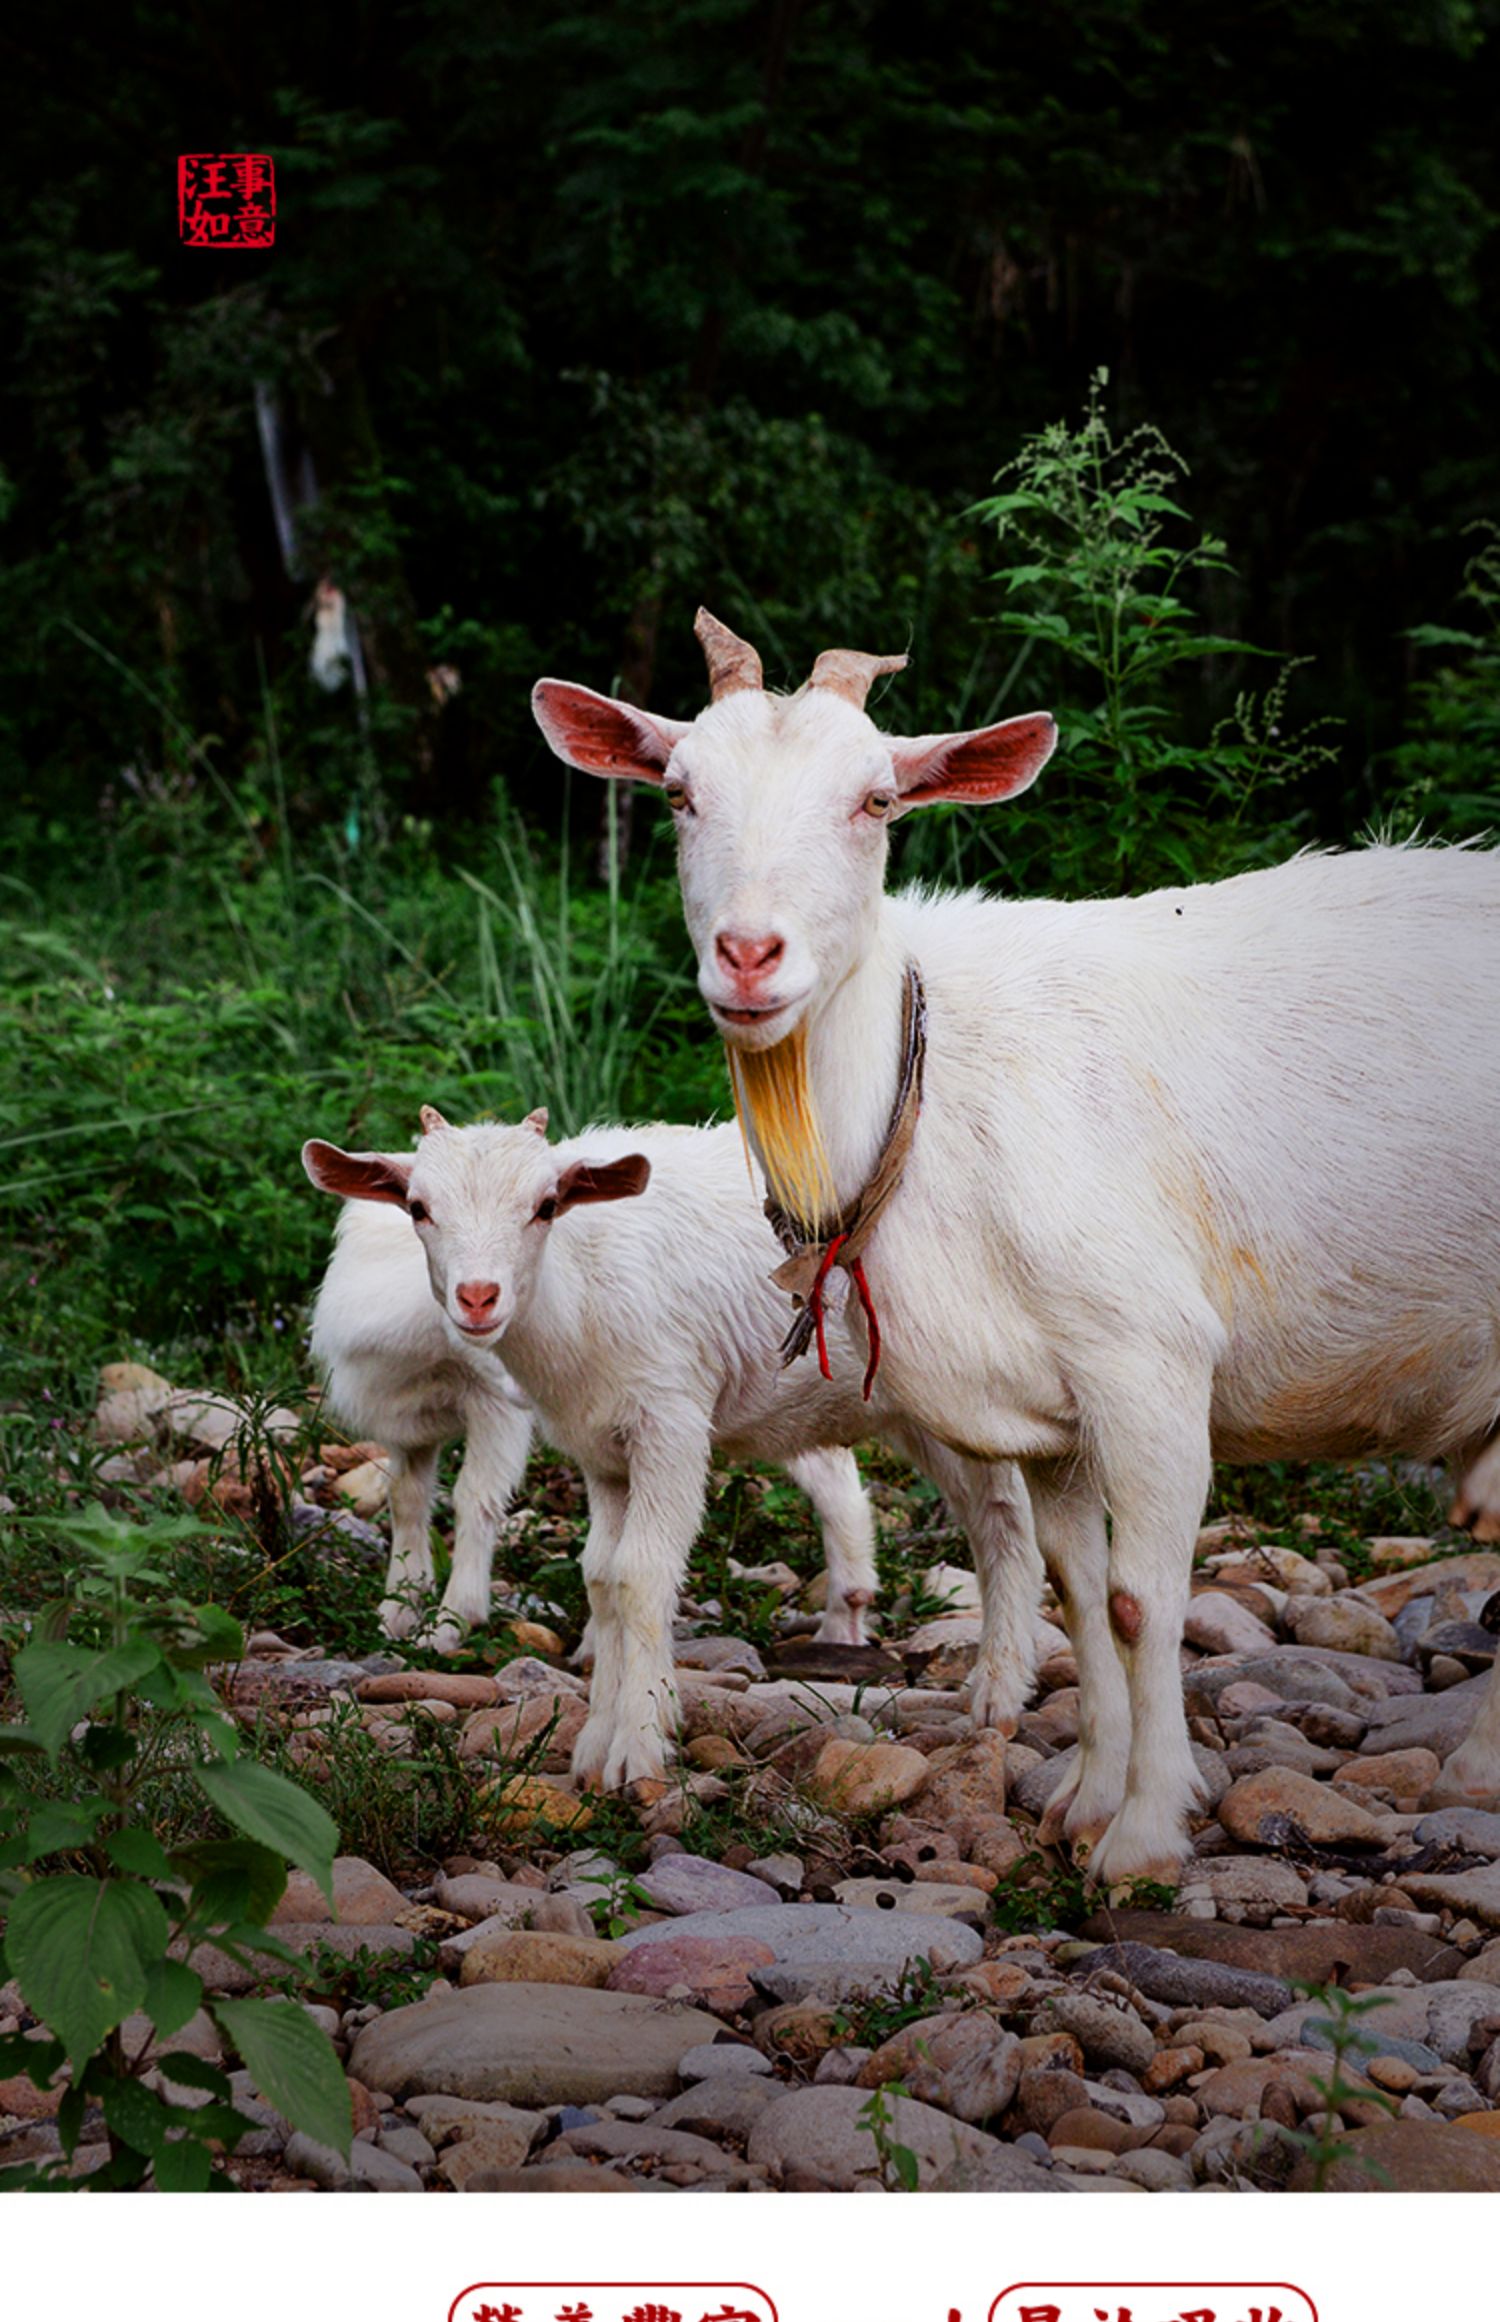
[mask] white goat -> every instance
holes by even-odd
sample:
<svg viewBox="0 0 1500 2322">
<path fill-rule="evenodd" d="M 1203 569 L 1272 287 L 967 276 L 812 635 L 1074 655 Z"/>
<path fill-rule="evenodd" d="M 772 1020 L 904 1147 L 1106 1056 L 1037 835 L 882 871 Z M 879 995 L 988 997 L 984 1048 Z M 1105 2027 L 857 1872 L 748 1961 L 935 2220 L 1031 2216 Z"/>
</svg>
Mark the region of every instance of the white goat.
<svg viewBox="0 0 1500 2322">
<path fill-rule="evenodd" d="M 1195 1784 L 1177 1656 L 1211 1461 L 1353 1456 L 1381 1446 L 1466 1463 L 1496 1427 L 1500 1393 L 1500 857 L 1477 851 L 1377 847 L 1133 899 L 1069 904 L 883 892 L 889 821 L 918 805 L 996 800 L 1026 788 L 1052 752 L 1053 721 L 1036 714 L 970 733 L 904 739 L 881 734 L 862 708 L 872 676 L 901 664 L 827 653 L 795 696 L 766 695 L 754 650 L 700 615 L 715 699 L 692 723 L 667 720 L 556 680 L 538 684 L 533 707 L 551 747 L 577 768 L 661 785 L 677 822 L 681 887 L 703 995 L 733 1057 L 780 1048 L 805 1057 L 807 1112 L 822 1132 L 839 1222 L 850 1215 L 889 1136 L 910 967 L 919 971 L 928 1017 L 925 1099 L 905 1167 L 869 1244 L 870 1286 L 883 1326 L 885 1407 L 978 1457 L 1021 1459 L 1080 1665 L 1081 1747 L 1074 1781 L 1043 1828 L 1092 1846 L 1092 1871 L 1106 1881 L 1169 1871 L 1182 1859 Z M 1465 1104 L 1452 1103 L 1453 1054 L 1466 1057 Z M 813 1219 L 804 1238 L 827 1257 L 830 1226 Z"/>
<path fill-rule="evenodd" d="M 458 1488 L 455 1563 L 441 1611 L 450 1634 L 484 1617 L 495 1527 L 524 1464 L 529 1419 L 512 1402 L 507 1372 L 531 1404 L 547 1437 L 583 1467 L 592 1519 L 584 1559 L 594 1660 L 590 1717 L 574 1750 L 574 1772 L 609 1788 L 660 1772 L 673 1715 L 671 1625 L 678 1589 L 701 1521 L 710 1451 L 783 1463 L 823 1518 L 830 1584 L 823 1635 L 856 1644 L 875 1585 L 871 1512 L 847 1445 L 873 1432 L 853 1346 L 843 1347 L 831 1381 L 790 1374 L 776 1364 L 784 1304 L 766 1278 L 769 1250 L 735 1129 L 601 1129 L 554 1148 L 541 1111 L 518 1126 L 451 1127 L 429 1107 L 414 1155 L 349 1154 L 315 1139 L 303 1151 L 314 1184 L 347 1198 L 334 1259 L 317 1306 L 313 1343 L 342 1416 L 400 1450 L 388 1633 L 398 1586 L 431 1579 L 428 1525 L 437 1445 L 464 1430 L 469 1444 Z M 969 1532 L 987 1612 L 970 1700 L 977 1719 L 1013 1727 L 1032 1683 L 1041 1566 L 1018 1473 L 960 1457 L 916 1428 L 892 1426 L 888 1439 L 931 1476 Z"/>
</svg>

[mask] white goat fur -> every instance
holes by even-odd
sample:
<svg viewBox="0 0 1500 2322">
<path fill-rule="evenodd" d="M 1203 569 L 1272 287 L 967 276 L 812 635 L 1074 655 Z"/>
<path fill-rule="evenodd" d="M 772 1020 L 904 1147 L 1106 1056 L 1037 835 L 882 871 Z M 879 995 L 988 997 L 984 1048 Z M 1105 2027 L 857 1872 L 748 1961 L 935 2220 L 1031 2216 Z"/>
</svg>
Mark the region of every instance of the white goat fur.
<svg viewBox="0 0 1500 2322">
<path fill-rule="evenodd" d="M 531 1424 L 506 1376 L 525 1394 L 547 1438 L 583 1468 L 591 1510 L 583 1567 L 591 1608 L 591 1714 L 574 1752 L 574 1772 L 609 1787 L 662 1772 L 665 1738 L 675 1720 L 671 1626 L 678 1589 L 701 1521 L 710 1451 L 782 1463 L 811 1498 L 823 1522 L 830 1587 L 821 1636 L 856 1644 L 875 1588 L 872 1517 L 848 1445 L 874 1432 L 853 1345 L 841 1345 L 832 1383 L 778 1367 L 785 1303 L 766 1278 L 774 1250 L 750 1188 L 737 1129 L 607 1128 L 553 1147 L 533 1119 L 519 1126 L 432 1127 L 408 1156 L 348 1157 L 315 1142 L 304 1155 L 314 1182 L 339 1191 L 339 1161 L 378 1160 L 395 1190 L 347 1201 L 313 1321 L 313 1353 L 328 1374 L 330 1403 L 347 1423 L 393 1448 L 393 1555 L 383 1622 L 392 1635 L 411 1625 L 394 1592 L 431 1583 L 430 1513 L 438 1446 L 462 1432 L 468 1444 L 456 1492 L 456 1548 L 437 1641 L 446 1648 L 486 1613 L 495 1527 L 523 1472 Z M 963 1458 L 918 1428 L 891 1426 L 888 1439 L 931 1476 L 968 1532 L 984 1588 L 985 1623 L 969 1701 L 975 1721 L 1013 1728 L 1032 1684 L 1042 1569 L 1017 1471 Z M 650 1161 L 643 1195 L 538 1218 L 576 1164 L 607 1164 L 637 1154 Z M 457 1286 L 479 1281 L 500 1289 L 490 1328 L 466 1332 Z M 409 1199 L 429 1213 L 418 1227 L 395 1202 Z"/>
<path fill-rule="evenodd" d="M 703 995 L 728 1042 L 769 1047 L 805 1023 L 813 1097 L 842 1203 L 867 1180 L 896 1086 L 903 963 L 919 964 L 931 1016 L 924 1105 L 908 1168 L 865 1257 L 886 1346 L 879 1384 L 888 1410 L 978 1457 L 1023 1461 L 1042 1552 L 1062 1596 L 1081 1673 L 1081 1754 L 1043 1829 L 1087 1845 L 1102 1880 L 1170 1870 L 1186 1852 L 1185 1820 L 1196 1789 L 1177 1658 L 1212 1454 L 1231 1461 L 1353 1456 L 1380 1448 L 1471 1461 L 1500 1418 L 1500 861 L 1492 852 L 1380 846 L 1132 899 L 1067 904 L 884 890 L 887 820 L 917 804 L 1002 797 L 1026 786 L 1048 755 L 1050 720 L 1021 718 L 971 736 L 891 738 L 826 686 L 785 698 L 738 689 L 683 725 L 544 679 L 533 700 L 551 746 L 586 771 L 666 782 L 678 825 L 680 882 Z M 1500 1789 L 1500 1678 L 1466 1769 L 1470 1789 Z M 1453 1056 L 1465 1058 L 1463 1102 L 1454 1103 Z"/>
</svg>

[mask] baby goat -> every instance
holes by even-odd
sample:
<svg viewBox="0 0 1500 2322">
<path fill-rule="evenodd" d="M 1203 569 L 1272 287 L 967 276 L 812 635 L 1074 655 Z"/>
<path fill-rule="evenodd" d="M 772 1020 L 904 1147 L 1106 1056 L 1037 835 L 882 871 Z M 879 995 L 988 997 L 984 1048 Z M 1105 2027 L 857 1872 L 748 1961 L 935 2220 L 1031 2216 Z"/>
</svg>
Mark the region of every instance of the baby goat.
<svg viewBox="0 0 1500 2322">
<path fill-rule="evenodd" d="M 441 1608 L 440 1646 L 485 1615 L 496 1524 L 523 1471 L 531 1420 L 515 1399 L 520 1388 L 550 1442 L 578 1461 L 587 1482 L 591 1526 L 583 1559 L 595 1659 L 589 1719 L 574 1750 L 574 1773 L 608 1788 L 662 1773 L 666 1735 L 675 1721 L 671 1627 L 678 1590 L 701 1520 L 711 1451 L 785 1464 L 823 1517 L 830 1575 L 824 1636 L 857 1643 L 875 1583 L 869 1508 L 847 1445 L 877 1430 L 932 1478 L 968 1531 L 983 1589 L 984 1629 L 970 1696 L 976 1722 L 1013 1726 L 1031 1685 L 1041 1567 L 1017 1471 L 960 1456 L 915 1428 L 883 1425 L 861 1397 L 862 1364 L 842 1347 L 830 1380 L 778 1368 L 784 1304 L 766 1277 L 766 1236 L 734 1128 L 599 1129 L 561 1147 L 548 1145 L 544 1110 L 517 1126 L 453 1127 L 427 1106 L 415 1154 L 352 1154 L 312 1139 L 302 1157 L 313 1183 L 349 1201 L 314 1317 L 313 1346 L 340 1416 L 393 1449 L 393 1553 L 384 1627 L 400 1633 L 400 1589 L 431 1580 L 428 1522 L 438 1446 L 465 1432 L 453 1574 Z"/>
</svg>

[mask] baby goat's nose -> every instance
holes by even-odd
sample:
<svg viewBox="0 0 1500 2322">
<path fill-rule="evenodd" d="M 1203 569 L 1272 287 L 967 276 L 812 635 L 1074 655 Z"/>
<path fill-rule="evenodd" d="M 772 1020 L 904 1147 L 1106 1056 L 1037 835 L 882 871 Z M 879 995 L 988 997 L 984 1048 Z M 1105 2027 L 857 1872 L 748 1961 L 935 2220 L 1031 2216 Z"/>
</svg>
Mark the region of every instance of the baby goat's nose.
<svg viewBox="0 0 1500 2322">
<path fill-rule="evenodd" d="M 500 1286 L 494 1282 L 466 1282 L 456 1286 L 455 1297 L 467 1320 L 476 1323 L 487 1321 L 491 1316 L 500 1296 Z"/>
</svg>

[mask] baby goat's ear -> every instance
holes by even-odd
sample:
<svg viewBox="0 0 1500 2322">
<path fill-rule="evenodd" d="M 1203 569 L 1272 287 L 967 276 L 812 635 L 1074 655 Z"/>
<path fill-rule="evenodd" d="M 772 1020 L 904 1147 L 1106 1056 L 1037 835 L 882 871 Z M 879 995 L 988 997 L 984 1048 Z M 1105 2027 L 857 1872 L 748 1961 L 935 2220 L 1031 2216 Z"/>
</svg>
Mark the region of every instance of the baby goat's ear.
<svg viewBox="0 0 1500 2322">
<path fill-rule="evenodd" d="M 432 1134 L 449 1128 L 450 1124 L 436 1107 L 425 1104 L 420 1107 L 419 1116 L 420 1126 L 423 1134 Z"/>
<path fill-rule="evenodd" d="M 582 1161 L 571 1164 L 560 1176 L 556 1196 L 556 1215 L 582 1203 L 611 1201 L 633 1197 L 644 1192 L 651 1176 L 651 1165 L 644 1155 L 636 1154 L 605 1162 L 593 1163 Z"/>
<path fill-rule="evenodd" d="M 547 1107 L 539 1107 L 530 1112 L 522 1121 L 521 1126 L 530 1129 L 544 1140 L 547 1136 L 549 1124 L 549 1115 Z"/>
<path fill-rule="evenodd" d="M 320 1139 L 309 1140 L 302 1149 L 302 1163 L 312 1183 L 321 1190 L 344 1198 L 383 1201 L 405 1207 L 412 1164 L 411 1159 L 375 1153 L 349 1153 Z"/>
</svg>

